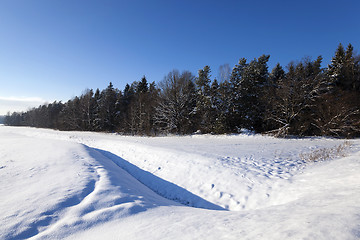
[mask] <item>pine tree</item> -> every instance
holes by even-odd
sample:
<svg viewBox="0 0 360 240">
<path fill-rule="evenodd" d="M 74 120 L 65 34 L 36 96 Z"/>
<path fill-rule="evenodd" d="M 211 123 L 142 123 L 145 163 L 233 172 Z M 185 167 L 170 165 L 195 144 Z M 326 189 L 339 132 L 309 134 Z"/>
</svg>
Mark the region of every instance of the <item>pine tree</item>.
<svg viewBox="0 0 360 240">
<path fill-rule="evenodd" d="M 159 90 L 156 85 L 155 82 L 153 82 L 149 84 L 148 94 L 146 108 L 147 115 L 146 116 L 146 124 L 147 122 L 146 128 L 145 130 L 147 135 L 154 135 L 158 132 L 157 131 L 154 121 L 154 117 L 156 113 L 156 107 L 158 106 L 159 100 Z"/>
<path fill-rule="evenodd" d="M 123 121 L 122 125 L 120 122 L 120 128 L 121 130 L 122 128 L 125 133 L 130 133 L 134 134 L 134 125 L 135 125 L 132 120 L 135 120 L 132 116 L 132 110 L 133 102 L 135 99 L 135 88 L 136 84 L 130 84 L 132 85 L 126 84 L 124 90 L 122 102 L 124 118 L 123 116 L 124 123 Z"/>
<path fill-rule="evenodd" d="M 116 129 L 114 129 L 118 132 L 123 132 L 124 129 L 121 127 L 123 127 L 124 117 L 125 116 L 124 112 L 123 95 L 121 91 L 119 90 L 118 89 L 117 96 L 117 97 L 115 105 L 115 121 Z"/>
<path fill-rule="evenodd" d="M 280 64 L 281 63 L 277 63 L 277 64 L 273 69 L 270 75 L 270 78 L 271 84 L 276 84 L 279 80 L 284 79 L 285 75 L 285 72 Z"/>
<path fill-rule="evenodd" d="M 133 115 L 135 114 L 136 133 L 139 134 L 143 134 L 148 133 L 150 127 L 149 116 L 149 110 L 150 112 L 149 105 L 149 94 L 148 92 L 149 88 L 147 80 L 145 76 L 143 76 L 143 77 L 139 83 L 138 82 L 136 93 L 136 99 L 133 106 Z"/>
<path fill-rule="evenodd" d="M 196 85 L 200 94 L 200 95 L 207 96 L 209 95 L 210 87 L 210 81 L 211 83 L 210 76 L 211 70 L 209 66 L 206 65 L 204 68 L 199 70 L 198 73 L 198 77 L 196 80 Z"/>
<path fill-rule="evenodd" d="M 94 94 L 92 89 L 88 89 L 81 95 L 80 100 L 80 109 L 82 116 L 82 129 L 89 131 L 93 130 L 93 124 L 96 105 L 95 104 L 94 98 Z"/>
<path fill-rule="evenodd" d="M 115 121 L 116 117 L 116 113 L 115 108 L 116 110 L 117 94 L 117 90 L 115 90 L 112 83 L 110 82 L 107 88 L 102 91 L 100 95 L 99 104 L 100 129 L 103 131 L 114 131 L 116 128 L 116 123 Z"/>
<path fill-rule="evenodd" d="M 354 55 L 354 50 L 353 45 L 349 44 L 346 50 L 345 55 L 345 59 L 344 80 L 344 84 L 346 89 L 355 90 L 360 90 L 360 57 Z"/>
<path fill-rule="evenodd" d="M 144 75 L 139 83 L 138 83 L 136 92 L 139 94 L 148 92 L 148 84 L 147 80 L 145 76 Z"/>
<path fill-rule="evenodd" d="M 209 66 L 205 66 L 204 68 L 199 70 L 198 73 L 198 78 L 196 79 L 197 95 L 198 93 L 197 100 L 197 112 L 198 124 L 200 129 L 202 133 L 207 133 L 211 131 L 211 117 L 212 111 L 211 111 L 210 88 L 210 75 L 211 71 Z"/>
<path fill-rule="evenodd" d="M 239 127 L 244 127 L 248 129 L 257 131 L 261 132 L 263 127 L 262 123 L 263 121 L 264 105 L 262 101 L 262 95 L 264 94 L 264 90 L 268 80 L 268 70 L 267 63 L 270 57 L 269 55 L 263 55 L 258 58 L 252 61 L 247 65 L 245 65 L 246 61 L 239 62 L 239 66 L 241 71 L 233 71 L 234 75 L 233 80 L 236 84 L 235 86 L 237 90 L 236 92 L 238 95 L 236 99 L 239 102 L 237 106 L 237 110 L 241 118 L 239 121 Z M 240 63 L 244 63 L 241 66 Z M 234 79 L 240 79 L 235 81 Z"/>
<path fill-rule="evenodd" d="M 332 64 L 328 65 L 328 73 L 334 84 L 339 84 L 344 74 L 343 71 L 344 64 L 345 58 L 345 51 L 343 45 L 340 43 L 335 53 L 335 56 L 332 58 L 331 63 Z"/>
<path fill-rule="evenodd" d="M 76 96 L 76 97 L 66 103 L 61 114 L 61 120 L 63 123 L 64 130 L 83 130 L 82 127 L 82 123 L 80 107 L 80 101 L 79 97 Z"/>
<path fill-rule="evenodd" d="M 94 95 L 93 99 L 94 105 L 94 114 L 91 128 L 95 131 L 101 131 L 102 129 L 101 123 L 100 108 L 101 104 L 100 103 L 101 99 L 101 95 L 100 90 L 101 89 L 97 88 Z"/>
<path fill-rule="evenodd" d="M 241 58 L 238 63 L 233 69 L 231 74 L 230 79 L 228 90 L 228 94 L 230 95 L 229 108 L 228 107 L 229 113 L 227 114 L 228 124 L 231 132 L 237 132 L 244 127 L 243 120 L 245 117 L 244 113 L 242 110 L 243 106 L 242 101 L 242 89 L 243 75 L 244 71 L 248 66 L 246 58 Z"/>
<path fill-rule="evenodd" d="M 223 103 L 224 103 L 222 99 L 220 87 L 220 86 L 215 78 L 211 85 L 210 92 L 211 111 L 210 120 L 211 132 L 219 134 L 220 133 L 224 133 L 226 132 L 225 119 L 225 115 Z"/>
</svg>

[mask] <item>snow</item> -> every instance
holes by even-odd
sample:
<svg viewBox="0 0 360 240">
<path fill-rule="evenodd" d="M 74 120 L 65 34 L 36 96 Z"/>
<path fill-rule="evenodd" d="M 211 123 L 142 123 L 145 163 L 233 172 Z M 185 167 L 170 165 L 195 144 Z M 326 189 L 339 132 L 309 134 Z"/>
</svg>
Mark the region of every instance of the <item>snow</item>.
<svg viewBox="0 0 360 240">
<path fill-rule="evenodd" d="M 310 162 L 301 159 L 300 155 L 322 148 L 333 148 L 344 143 L 344 140 L 324 138 L 284 139 L 248 134 L 215 136 L 207 135 L 155 137 L 132 137 L 113 134 L 78 132 L 62 132 L 51 130 L 0 126 L 0 223 L 0 239 L 225 239 L 360 239 L 360 139 L 350 140 L 351 146 L 347 149 L 348 157 L 339 156 L 328 161 Z"/>
</svg>

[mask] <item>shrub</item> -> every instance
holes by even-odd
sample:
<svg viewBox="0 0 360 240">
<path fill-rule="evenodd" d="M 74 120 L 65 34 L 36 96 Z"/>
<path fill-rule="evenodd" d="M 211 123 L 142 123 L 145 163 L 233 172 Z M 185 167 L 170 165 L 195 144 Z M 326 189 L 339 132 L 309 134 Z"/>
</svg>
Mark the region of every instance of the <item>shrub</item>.
<svg viewBox="0 0 360 240">
<path fill-rule="evenodd" d="M 345 142 L 339 145 L 335 146 L 331 148 L 323 148 L 317 149 L 309 153 L 301 153 L 299 156 L 303 161 L 310 162 L 324 161 L 346 156 L 347 155 L 347 151 L 351 145 L 350 141 L 345 141 Z"/>
</svg>

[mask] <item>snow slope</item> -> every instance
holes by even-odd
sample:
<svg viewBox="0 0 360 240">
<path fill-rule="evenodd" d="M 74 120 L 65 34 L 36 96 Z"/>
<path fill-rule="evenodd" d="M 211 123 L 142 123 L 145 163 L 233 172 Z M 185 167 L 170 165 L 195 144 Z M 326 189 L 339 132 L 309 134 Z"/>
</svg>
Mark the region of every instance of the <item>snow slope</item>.
<svg viewBox="0 0 360 240">
<path fill-rule="evenodd" d="M 299 155 L 321 148 L 330 148 L 342 144 L 342 140 L 320 138 L 302 139 L 278 139 L 256 135 L 164 137 L 155 138 L 141 137 L 127 137 L 109 134 L 74 132 L 63 132 L 41 129 L 15 128 L 0 126 L 0 222 L 0 239 L 152 239 L 360 239 L 360 140 L 353 140 L 348 157 L 342 157 L 323 162 L 308 163 L 300 159 Z"/>
</svg>

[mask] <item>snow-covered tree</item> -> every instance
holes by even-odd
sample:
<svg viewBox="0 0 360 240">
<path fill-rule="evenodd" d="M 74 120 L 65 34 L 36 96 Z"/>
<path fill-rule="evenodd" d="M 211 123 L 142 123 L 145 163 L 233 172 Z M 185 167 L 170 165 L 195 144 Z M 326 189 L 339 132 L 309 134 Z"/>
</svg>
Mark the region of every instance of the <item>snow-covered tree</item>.
<svg viewBox="0 0 360 240">
<path fill-rule="evenodd" d="M 298 135 L 306 135 L 313 132 L 313 120 L 315 117 L 314 113 L 316 113 L 316 102 L 327 85 L 320 67 L 321 59 L 323 58 L 319 57 L 314 61 L 306 60 L 297 64 L 291 63 L 288 67 L 288 71 L 284 78 L 279 79 L 271 94 L 267 95 L 268 104 L 265 113 L 265 121 L 269 121 L 269 125 L 273 128 L 271 132 L 278 136 L 285 136 L 289 134 Z"/>
<path fill-rule="evenodd" d="M 102 91 L 101 92 L 100 97 L 98 101 L 98 105 L 99 109 L 98 118 L 99 122 L 98 123 L 99 130 L 104 131 L 114 131 L 116 128 L 116 121 L 115 123 L 116 115 L 116 109 L 117 95 L 118 91 L 114 88 L 112 83 L 110 82 L 107 88 Z"/>
<path fill-rule="evenodd" d="M 264 109 L 262 101 L 262 97 L 266 83 L 267 85 L 268 77 L 268 70 L 267 63 L 270 57 L 269 55 L 263 55 L 247 64 L 245 58 L 240 59 L 239 64 L 234 67 L 230 80 L 231 86 L 232 103 L 231 110 L 232 120 L 232 128 L 238 129 L 243 128 L 247 128 L 252 130 L 261 131 L 262 129 L 262 117 Z"/>
<path fill-rule="evenodd" d="M 212 110 L 212 106 L 210 94 L 211 90 L 210 89 L 210 82 L 211 84 L 210 76 L 211 70 L 209 66 L 205 66 L 204 68 L 199 70 L 198 72 L 198 76 L 196 80 L 197 96 L 197 105 L 196 110 L 199 129 L 201 132 L 206 133 L 211 132 L 212 125 L 211 120 L 213 112 Z"/>
<path fill-rule="evenodd" d="M 159 100 L 154 117 L 155 123 L 162 131 L 178 133 L 182 134 L 194 132 L 194 120 L 196 105 L 196 94 L 194 82 L 195 77 L 189 72 L 185 71 L 180 74 L 178 70 L 172 70 L 159 84 L 160 91 Z"/>
<path fill-rule="evenodd" d="M 346 50 L 346 52 L 344 48 L 340 43 L 331 62 L 328 66 L 327 71 L 332 83 L 344 90 L 360 90 L 360 65 L 359 63 L 360 59 L 358 56 L 354 56 L 353 45 L 349 44 Z"/>
<path fill-rule="evenodd" d="M 246 67 L 248 66 L 246 58 L 241 58 L 238 63 L 233 69 L 231 74 L 230 79 L 227 90 L 227 94 L 229 94 L 228 111 L 227 117 L 229 125 L 230 131 L 235 132 L 243 127 L 242 121 L 244 118 L 244 113 L 242 110 L 243 103 L 242 102 L 242 93 L 241 91 L 243 79 L 243 73 Z"/>
</svg>

